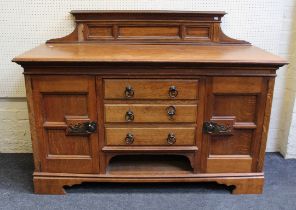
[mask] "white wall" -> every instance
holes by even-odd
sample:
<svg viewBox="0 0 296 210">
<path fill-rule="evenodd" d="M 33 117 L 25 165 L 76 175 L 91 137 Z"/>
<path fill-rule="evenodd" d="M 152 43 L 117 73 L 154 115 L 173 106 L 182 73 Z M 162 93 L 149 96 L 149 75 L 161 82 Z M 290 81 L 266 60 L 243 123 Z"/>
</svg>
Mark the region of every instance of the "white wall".
<svg viewBox="0 0 296 210">
<path fill-rule="evenodd" d="M 295 6 L 295 0 L 260 0 L 262 1 L 250 0 L 239 1 L 231 0 L 222 0 L 218 1 L 210 0 L 160 0 L 87 0 L 83 1 L 77 0 L 66 0 L 62 1 L 58 0 L 21 0 L 0 0 L 0 56 L 1 60 L 0 65 L 0 106 L 0 152 L 30 152 L 29 132 L 27 123 L 27 118 L 23 115 L 25 119 L 19 119 L 17 114 L 25 110 L 25 99 L 6 99 L 13 97 L 25 97 L 22 70 L 19 66 L 10 62 L 13 57 L 51 38 L 64 36 L 72 31 L 74 26 L 72 16 L 68 13 L 73 9 L 119 9 L 142 10 L 152 9 L 157 10 L 222 10 L 228 13 L 223 19 L 222 26 L 226 34 L 232 37 L 249 41 L 255 45 L 274 53 L 288 57 L 289 50 L 288 46 L 290 38 L 291 18 L 291 8 L 294 3 Z M 281 151 L 286 154 L 287 148 L 285 147 L 289 134 L 289 128 L 290 124 L 286 122 L 284 118 L 291 115 L 294 102 L 293 94 L 287 94 L 286 85 L 287 78 L 284 69 L 280 69 L 276 81 L 274 101 L 272 111 L 270 129 L 267 148 L 268 151 Z M 22 120 L 23 126 L 15 127 Z M 292 108 L 287 109 L 287 101 Z"/>
<path fill-rule="evenodd" d="M 287 11 L 284 19 L 290 24 L 291 28 L 290 32 L 288 33 L 290 37 L 290 44 L 288 48 L 288 53 L 289 63 L 290 63 L 285 73 L 286 81 L 285 91 L 284 106 L 282 121 L 284 125 L 284 132 L 283 139 L 281 142 L 280 152 L 287 158 L 296 158 L 296 101 L 295 96 L 296 98 L 296 1 L 292 3 L 286 9 Z"/>
</svg>

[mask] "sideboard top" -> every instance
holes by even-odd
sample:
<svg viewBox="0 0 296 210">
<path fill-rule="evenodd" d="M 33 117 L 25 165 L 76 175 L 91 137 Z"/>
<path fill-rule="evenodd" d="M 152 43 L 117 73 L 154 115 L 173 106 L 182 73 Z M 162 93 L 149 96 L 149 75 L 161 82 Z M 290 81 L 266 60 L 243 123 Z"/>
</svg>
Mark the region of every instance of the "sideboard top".
<svg viewBox="0 0 296 210">
<path fill-rule="evenodd" d="M 211 46 L 189 45 L 135 45 L 105 44 L 84 43 L 80 44 L 43 44 L 13 59 L 13 61 L 18 63 L 27 62 L 108 62 L 151 62 L 155 63 L 159 62 L 194 63 L 226 63 L 249 64 L 267 64 L 277 66 L 281 66 L 287 63 L 286 61 L 280 57 L 253 46 Z"/>
</svg>

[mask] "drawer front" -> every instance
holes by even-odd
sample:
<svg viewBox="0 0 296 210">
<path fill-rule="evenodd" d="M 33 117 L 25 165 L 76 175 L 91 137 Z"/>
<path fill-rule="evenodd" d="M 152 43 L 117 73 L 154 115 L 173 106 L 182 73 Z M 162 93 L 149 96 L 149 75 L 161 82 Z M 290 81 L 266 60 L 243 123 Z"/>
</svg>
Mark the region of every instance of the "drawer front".
<svg viewBox="0 0 296 210">
<path fill-rule="evenodd" d="M 197 109 L 197 105 L 182 105 L 160 104 L 156 104 L 158 105 L 152 104 L 105 104 L 105 123 L 118 122 L 134 122 L 139 123 L 137 122 L 161 123 L 159 122 L 168 123 L 182 122 L 187 123 L 195 123 L 196 121 Z"/>
<path fill-rule="evenodd" d="M 116 145 L 120 146 L 125 145 L 145 145 L 149 146 L 160 145 L 195 145 L 195 127 L 176 127 L 174 128 L 106 128 L 105 132 L 106 138 L 106 145 L 112 146 Z"/>
<path fill-rule="evenodd" d="M 105 87 L 104 85 L 105 95 L 105 99 L 197 99 L 198 93 L 198 80 L 156 80 L 134 79 L 125 79 L 121 80 L 113 79 L 107 79 L 104 81 Z"/>
</svg>

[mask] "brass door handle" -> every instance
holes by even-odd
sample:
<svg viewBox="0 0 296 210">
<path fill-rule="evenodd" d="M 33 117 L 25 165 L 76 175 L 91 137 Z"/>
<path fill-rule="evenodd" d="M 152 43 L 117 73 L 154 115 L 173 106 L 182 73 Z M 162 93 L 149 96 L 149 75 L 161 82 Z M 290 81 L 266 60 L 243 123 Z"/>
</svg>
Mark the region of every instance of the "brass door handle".
<svg viewBox="0 0 296 210">
<path fill-rule="evenodd" d="M 132 98 L 134 95 L 134 88 L 133 90 L 132 86 L 128 85 L 130 86 L 127 86 L 124 93 L 125 93 L 126 98 Z"/>
<path fill-rule="evenodd" d="M 134 141 L 134 135 L 132 133 L 128 133 L 125 138 L 125 143 L 128 144 L 132 144 Z"/>
<path fill-rule="evenodd" d="M 230 126 L 218 125 L 220 124 L 210 121 L 208 122 L 204 122 L 203 125 L 203 131 L 208 134 L 217 135 L 231 135 L 232 130 Z"/>
<path fill-rule="evenodd" d="M 167 138 L 167 142 L 168 144 L 173 145 L 176 141 L 176 137 L 174 133 L 169 133 Z"/>
<path fill-rule="evenodd" d="M 125 120 L 128 122 L 130 122 L 134 120 L 134 113 L 130 110 L 128 110 L 125 115 Z"/>
<path fill-rule="evenodd" d="M 178 94 L 178 92 L 176 86 L 170 86 L 169 91 L 169 96 L 172 98 L 176 98 Z"/>
<path fill-rule="evenodd" d="M 97 123 L 95 122 L 83 122 L 85 123 L 80 123 L 69 125 L 66 130 L 66 135 L 88 135 L 93 133 L 96 132 L 97 128 Z"/>
</svg>

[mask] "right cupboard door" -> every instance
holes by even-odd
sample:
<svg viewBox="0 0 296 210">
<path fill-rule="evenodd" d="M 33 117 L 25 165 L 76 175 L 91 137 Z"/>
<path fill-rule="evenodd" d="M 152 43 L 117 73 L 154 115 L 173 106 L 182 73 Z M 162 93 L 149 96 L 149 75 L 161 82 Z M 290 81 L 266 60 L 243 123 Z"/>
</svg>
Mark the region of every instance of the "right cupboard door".
<svg viewBox="0 0 296 210">
<path fill-rule="evenodd" d="M 258 159 L 262 135 L 262 131 L 266 101 L 267 89 L 267 80 L 262 77 L 214 77 L 208 79 L 206 87 L 207 95 L 206 93 L 205 121 L 203 125 L 203 144 L 204 170 L 208 173 L 229 173 L 252 172 L 256 171 L 256 166 Z"/>
</svg>

